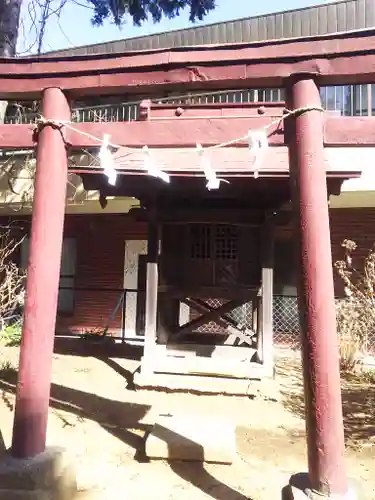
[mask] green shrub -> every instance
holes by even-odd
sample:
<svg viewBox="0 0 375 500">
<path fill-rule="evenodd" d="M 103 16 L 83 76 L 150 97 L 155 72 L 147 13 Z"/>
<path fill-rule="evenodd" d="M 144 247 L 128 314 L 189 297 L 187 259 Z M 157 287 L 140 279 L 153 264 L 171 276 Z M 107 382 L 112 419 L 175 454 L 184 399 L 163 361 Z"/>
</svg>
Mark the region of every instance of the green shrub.
<svg viewBox="0 0 375 500">
<path fill-rule="evenodd" d="M 8 347 L 19 346 L 21 342 L 22 332 L 22 323 L 20 320 L 19 322 L 6 326 L 1 333 L 1 338 L 4 345 Z"/>
</svg>

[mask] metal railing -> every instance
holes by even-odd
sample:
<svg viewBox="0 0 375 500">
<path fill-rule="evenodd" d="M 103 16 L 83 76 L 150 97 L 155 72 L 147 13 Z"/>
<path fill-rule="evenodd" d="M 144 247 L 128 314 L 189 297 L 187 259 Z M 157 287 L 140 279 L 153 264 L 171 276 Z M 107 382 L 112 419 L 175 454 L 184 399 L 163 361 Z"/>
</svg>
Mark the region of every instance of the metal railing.
<svg viewBox="0 0 375 500">
<path fill-rule="evenodd" d="M 120 103 L 114 104 L 101 105 L 93 107 L 85 107 L 73 108 L 72 113 L 72 121 L 77 123 L 88 122 L 127 122 L 139 120 L 139 104 L 131 103 Z"/>
<path fill-rule="evenodd" d="M 267 88 L 265 89 L 249 89 L 225 90 L 214 92 L 187 92 L 185 96 L 180 93 L 171 93 L 167 96 L 151 99 L 156 104 L 164 103 L 185 105 L 243 103 L 275 103 L 284 101 L 284 88 Z M 327 86 L 321 88 L 321 94 L 322 104 L 325 109 L 337 112 L 344 116 L 370 116 L 375 115 L 375 84 L 361 84 L 359 85 Z M 132 101 L 76 107 L 72 111 L 72 122 L 127 122 L 139 120 L 139 102 Z M 35 122 L 38 113 L 25 111 L 17 108 L 7 114 L 5 118 L 5 124 L 27 124 Z"/>
<path fill-rule="evenodd" d="M 72 296 L 72 307 L 71 311 L 58 312 L 57 333 L 69 333 L 99 336 L 105 333 L 114 339 L 129 340 L 143 340 L 145 325 L 145 292 L 136 289 L 60 287 L 59 300 L 61 306 L 62 294 L 69 292 Z M 300 332 L 297 296 L 275 295 L 273 299 L 273 319 L 274 341 L 275 346 L 293 349 L 300 349 Z M 253 320 L 252 315 L 252 303 L 247 303 L 231 311 L 228 315 L 239 325 L 251 329 Z M 210 322 L 197 330 L 201 333 L 220 333 L 223 329 L 214 322 Z M 369 353 L 375 353 L 375 334 L 368 339 L 367 348 Z M 220 307 L 224 301 L 220 299 L 211 299 L 208 304 L 214 308 Z M 190 319 L 197 316 L 191 308 L 190 313 Z M 22 318 L 22 310 L 16 319 Z"/>
<path fill-rule="evenodd" d="M 284 91 L 280 88 L 266 88 L 264 89 L 249 89 L 227 90 L 205 93 L 199 91 L 189 92 L 185 95 L 181 95 L 181 93 L 171 93 L 166 100 L 152 100 L 156 103 L 162 103 L 182 105 L 183 104 L 197 105 L 212 104 L 248 103 L 267 102 L 272 103 L 283 102 L 284 98 Z"/>
<path fill-rule="evenodd" d="M 118 339 L 125 339 L 142 338 L 144 331 L 144 292 L 134 289 L 110 288 L 103 287 L 98 288 L 92 287 L 88 288 L 74 287 L 59 287 L 59 294 L 57 322 L 56 332 L 61 333 L 71 333 L 90 336 L 106 335 Z"/>
<path fill-rule="evenodd" d="M 21 111 L 17 111 L 16 113 L 12 114 L 6 114 L 5 118 L 4 119 L 4 124 L 34 124 L 40 115 L 39 114 L 35 112 Z"/>
</svg>

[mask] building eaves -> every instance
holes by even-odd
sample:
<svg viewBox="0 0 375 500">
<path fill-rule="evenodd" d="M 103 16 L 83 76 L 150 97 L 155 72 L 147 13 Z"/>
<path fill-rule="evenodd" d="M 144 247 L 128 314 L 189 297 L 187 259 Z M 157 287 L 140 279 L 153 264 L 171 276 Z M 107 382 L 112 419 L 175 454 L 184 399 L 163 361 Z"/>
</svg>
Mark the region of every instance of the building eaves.
<svg viewBox="0 0 375 500">
<path fill-rule="evenodd" d="M 113 53 L 142 50 L 202 45 L 230 43 L 241 43 L 311 36 L 362 29 L 375 26 L 375 0 L 340 0 L 309 7 L 273 13 L 261 16 L 244 18 L 202 26 L 194 26 L 179 30 L 144 36 L 49 52 L 45 55 L 60 55 L 65 56 Z"/>
</svg>

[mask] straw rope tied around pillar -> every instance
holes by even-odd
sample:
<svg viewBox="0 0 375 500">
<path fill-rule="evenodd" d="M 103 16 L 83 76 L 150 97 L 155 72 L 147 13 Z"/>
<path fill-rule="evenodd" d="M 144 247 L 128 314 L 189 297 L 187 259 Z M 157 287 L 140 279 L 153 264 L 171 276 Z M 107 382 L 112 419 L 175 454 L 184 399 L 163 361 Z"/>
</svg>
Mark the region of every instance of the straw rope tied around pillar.
<svg viewBox="0 0 375 500">
<path fill-rule="evenodd" d="M 215 190 L 219 189 L 222 182 L 229 183 L 228 179 L 218 178 L 215 170 L 211 167 L 208 153 L 212 151 L 240 143 L 247 142 L 250 151 L 254 157 L 254 161 L 251 166 L 254 170 L 254 178 L 258 179 L 261 166 L 265 159 L 266 153 L 269 146 L 267 130 L 275 126 L 277 127 L 288 118 L 310 111 L 317 111 L 324 112 L 323 108 L 315 106 L 306 106 L 292 110 L 285 109 L 284 115 L 268 124 L 264 127 L 256 130 L 249 130 L 246 135 L 218 144 L 204 148 L 201 144 L 197 143 L 196 148 L 192 149 L 192 153 L 198 154 L 200 165 L 206 180 L 206 188 L 209 190 Z M 110 185 L 115 186 L 118 175 L 120 170 L 115 168 L 116 162 L 113 157 L 113 150 L 117 150 L 121 148 L 125 148 L 129 154 L 143 153 L 144 157 L 143 162 L 144 171 L 150 176 L 161 179 L 164 183 L 170 183 L 170 176 L 156 165 L 152 158 L 150 151 L 147 145 L 140 148 L 129 148 L 124 145 L 119 145 L 110 143 L 108 134 L 104 134 L 102 139 L 85 132 L 74 126 L 73 122 L 54 120 L 47 119 L 41 116 L 36 122 L 36 138 L 38 133 L 41 128 L 48 125 L 59 128 L 61 131 L 64 127 L 89 138 L 100 145 L 100 150 L 98 156 L 100 167 L 108 179 Z M 164 151 L 173 151 L 174 154 L 182 153 L 186 153 L 186 148 L 176 149 L 164 148 Z M 186 177 L 196 176 L 196 174 L 188 174 L 187 172 Z"/>
</svg>

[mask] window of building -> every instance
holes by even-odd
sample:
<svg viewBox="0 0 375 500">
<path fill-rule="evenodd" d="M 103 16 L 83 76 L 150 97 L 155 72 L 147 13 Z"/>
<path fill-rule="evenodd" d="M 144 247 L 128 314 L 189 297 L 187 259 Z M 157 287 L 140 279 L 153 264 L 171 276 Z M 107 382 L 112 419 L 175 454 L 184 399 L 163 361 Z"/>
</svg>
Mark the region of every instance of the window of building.
<svg viewBox="0 0 375 500">
<path fill-rule="evenodd" d="M 320 91 L 322 103 L 322 106 L 327 110 L 336 112 L 343 116 L 367 116 L 369 113 L 369 95 L 371 92 L 371 85 L 365 84 L 360 84 L 356 85 L 347 85 L 327 86 L 321 87 Z"/>
<path fill-rule="evenodd" d="M 63 314 L 73 314 L 74 310 L 74 290 L 76 270 L 76 240 L 73 238 L 64 238 L 63 243 L 60 276 L 58 302 L 58 313 Z M 29 239 L 27 238 L 22 242 L 21 249 L 21 268 L 27 269 L 29 250 Z"/>
</svg>

